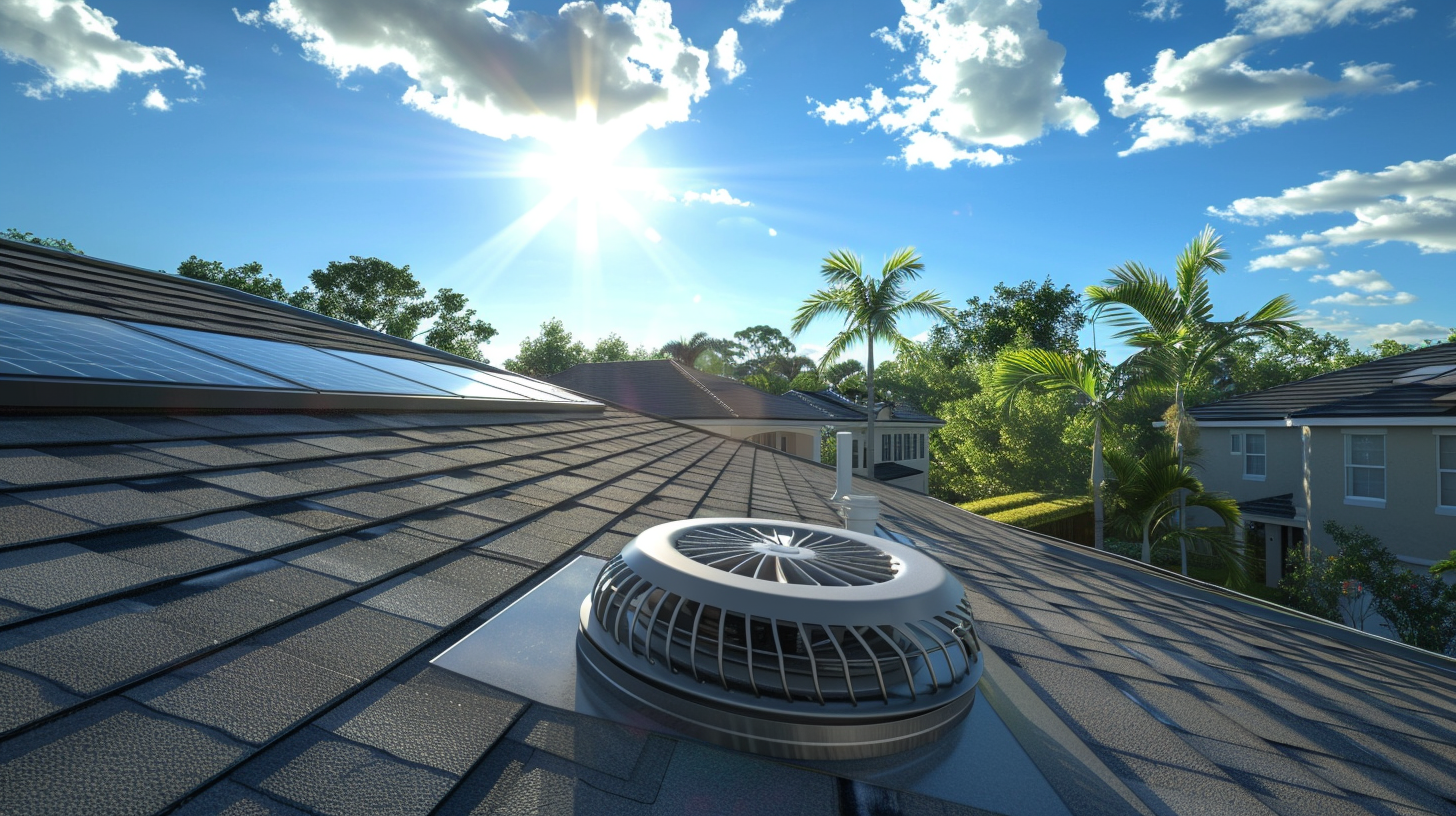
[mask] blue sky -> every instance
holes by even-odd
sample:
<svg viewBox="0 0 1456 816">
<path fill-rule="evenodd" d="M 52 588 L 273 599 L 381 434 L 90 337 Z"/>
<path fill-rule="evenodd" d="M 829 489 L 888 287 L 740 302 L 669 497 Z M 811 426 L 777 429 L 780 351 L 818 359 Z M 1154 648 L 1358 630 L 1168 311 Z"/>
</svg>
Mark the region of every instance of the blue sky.
<svg viewBox="0 0 1456 816">
<path fill-rule="evenodd" d="M 331 260 L 374 255 L 410 267 L 428 286 L 460 289 L 501 333 L 485 350 L 498 363 L 553 315 L 588 342 L 609 332 L 651 346 L 701 330 L 721 336 L 760 322 L 787 328 L 796 305 L 819 284 L 819 259 L 842 246 L 877 266 L 885 253 L 911 243 L 926 260 L 925 283 L 960 305 L 998 283 L 1048 277 L 1081 289 L 1127 259 L 1168 271 L 1174 254 L 1207 223 L 1223 234 L 1234 259 L 1213 290 L 1224 317 L 1289 292 L 1312 324 L 1356 340 L 1444 338 L 1456 317 L 1448 290 L 1456 257 L 1456 10 L 1445 0 L 1229 0 L 1225 3 L 1122 0 L 914 0 L 883 2 L 645 0 L 625 5 L 448 0 L 291 0 L 246 4 L 96 0 L 0 0 L 0 145 L 8 159 L 0 225 L 70 239 L 91 255 L 169 271 L 191 254 L 233 265 L 255 260 L 294 287 Z M 800 338 L 813 351 L 836 327 L 823 323 Z"/>
</svg>

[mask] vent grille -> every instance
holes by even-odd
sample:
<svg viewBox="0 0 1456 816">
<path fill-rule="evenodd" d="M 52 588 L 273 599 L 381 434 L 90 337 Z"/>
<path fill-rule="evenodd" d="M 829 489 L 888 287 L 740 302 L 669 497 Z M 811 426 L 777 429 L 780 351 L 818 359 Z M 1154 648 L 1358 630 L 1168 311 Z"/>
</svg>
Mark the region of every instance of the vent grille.
<svg viewBox="0 0 1456 816">
<path fill-rule="evenodd" d="M 831 532 L 776 525 L 718 524 L 691 530 L 676 540 L 676 550 L 697 562 L 730 573 L 781 583 L 818 586 L 864 586 L 893 580 L 900 566 L 890 555 L 878 549 Z"/>
<path fill-rule="evenodd" d="M 940 693 L 967 677 L 978 663 L 979 648 L 967 603 L 915 621 L 853 626 L 786 620 L 730 610 L 689 599 L 646 581 L 632 571 L 619 554 L 603 569 L 591 601 L 596 622 L 621 646 L 650 665 L 687 675 L 697 682 L 719 684 L 725 691 L 780 698 L 788 702 L 845 703 L 853 706 L 870 701 L 888 703 L 897 698 L 917 699 L 920 695 Z"/>
</svg>

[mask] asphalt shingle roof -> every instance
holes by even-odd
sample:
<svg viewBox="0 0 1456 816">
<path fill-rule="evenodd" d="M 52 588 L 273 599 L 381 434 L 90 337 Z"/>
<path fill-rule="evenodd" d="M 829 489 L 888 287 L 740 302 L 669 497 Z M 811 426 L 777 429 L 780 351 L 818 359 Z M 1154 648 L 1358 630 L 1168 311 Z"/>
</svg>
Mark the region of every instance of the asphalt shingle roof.
<svg viewBox="0 0 1456 816">
<path fill-rule="evenodd" d="M 447 813 L 842 813 L 969 814 L 971 809 L 904 791 L 874 790 L 827 772 L 720 749 L 551 708 L 432 666 L 429 661 L 578 553 L 610 558 L 637 532 L 666 521 L 703 516 L 757 516 L 835 525 L 833 470 L 782 453 L 625 410 L 568 414 L 420 413 L 15 415 L 0 417 L 0 455 L 37 464 L 0 473 L 0 813 Z M 880 496 L 883 524 L 941 560 L 969 587 L 983 643 L 1148 813 L 1456 813 L 1456 675 L 1452 662 L 1120 559 L 992 522 L 912 492 L 860 479 L 855 489 Z M 1123 812 L 1091 801 L 1073 803 L 1079 812 Z"/>
<path fill-rule="evenodd" d="M 809 404 L 789 396 L 769 394 L 735 380 L 688 368 L 672 360 L 652 360 L 581 364 L 546 378 L 547 382 L 630 409 L 673 419 L 749 419 L 831 421 L 863 419 L 856 412 L 826 404 Z"/>
<path fill-rule="evenodd" d="M 1456 384 L 1421 382 L 1394 384 L 1393 379 L 1425 367 L 1456 366 L 1456 343 L 1442 343 L 1321 375 L 1308 379 L 1191 408 L 1190 413 L 1198 420 L 1258 420 L 1310 417 L 1449 416 L 1456 410 L 1456 402 L 1447 397 L 1456 390 Z"/>
</svg>

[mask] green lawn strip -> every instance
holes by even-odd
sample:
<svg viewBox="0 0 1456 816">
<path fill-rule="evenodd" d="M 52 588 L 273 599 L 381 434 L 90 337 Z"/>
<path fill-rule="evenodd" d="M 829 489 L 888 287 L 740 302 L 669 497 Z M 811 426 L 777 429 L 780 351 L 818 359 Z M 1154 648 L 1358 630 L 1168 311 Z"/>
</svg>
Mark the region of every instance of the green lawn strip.
<svg viewBox="0 0 1456 816">
<path fill-rule="evenodd" d="M 1023 492 L 992 497 L 959 504 L 960 508 L 979 515 L 987 515 L 1043 502 L 1052 497 L 1048 494 L 1037 492 Z"/>
<path fill-rule="evenodd" d="M 1023 528 L 1032 528 L 1080 515 L 1092 511 L 1092 501 L 1085 497 L 1060 497 L 997 512 L 986 513 L 986 517 L 992 520 Z"/>
</svg>

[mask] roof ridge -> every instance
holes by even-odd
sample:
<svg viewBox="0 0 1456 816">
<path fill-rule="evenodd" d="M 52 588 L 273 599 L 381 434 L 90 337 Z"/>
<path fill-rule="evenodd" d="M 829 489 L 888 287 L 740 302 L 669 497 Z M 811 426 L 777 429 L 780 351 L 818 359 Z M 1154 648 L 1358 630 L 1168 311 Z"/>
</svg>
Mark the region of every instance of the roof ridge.
<svg viewBox="0 0 1456 816">
<path fill-rule="evenodd" d="M 741 418 L 738 412 L 731 407 L 703 383 L 691 374 L 682 364 L 675 360 L 667 360 L 683 377 L 703 391 L 726 410 L 735 418 Z"/>
</svg>

